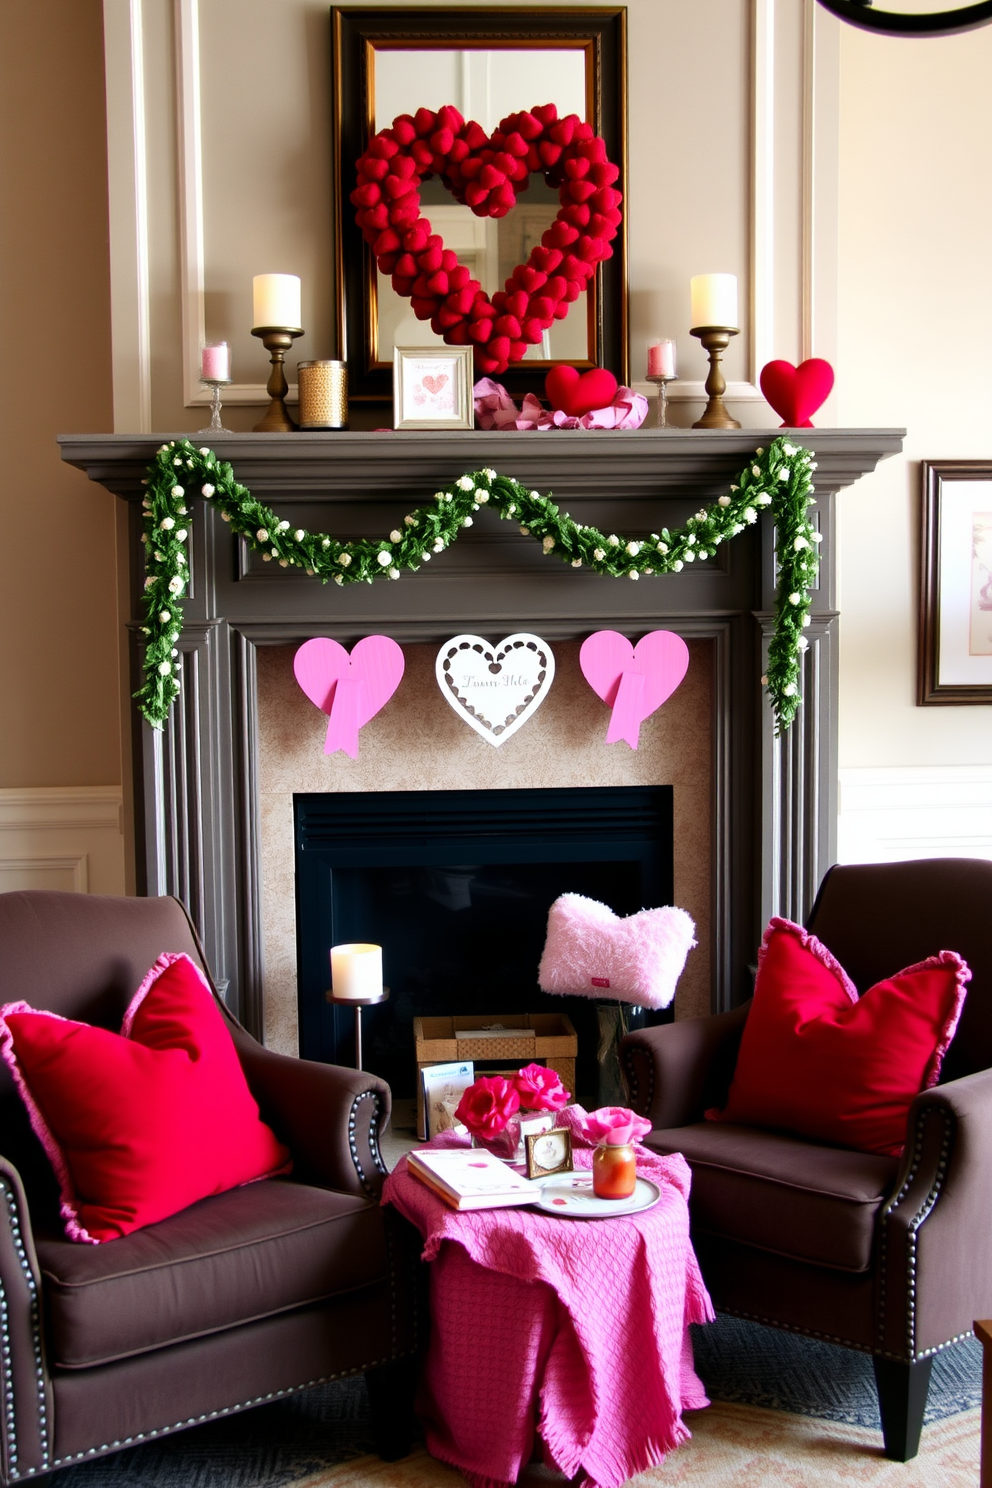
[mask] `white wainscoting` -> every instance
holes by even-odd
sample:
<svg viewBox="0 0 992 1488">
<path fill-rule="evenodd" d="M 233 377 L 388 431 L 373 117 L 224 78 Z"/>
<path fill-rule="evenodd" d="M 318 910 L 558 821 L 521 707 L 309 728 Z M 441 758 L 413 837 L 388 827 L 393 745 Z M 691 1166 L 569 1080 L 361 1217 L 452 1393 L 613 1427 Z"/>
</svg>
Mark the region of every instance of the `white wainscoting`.
<svg viewBox="0 0 992 1488">
<path fill-rule="evenodd" d="M 838 828 L 838 861 L 848 863 L 893 861 L 942 856 L 992 858 L 992 765 L 850 768 L 839 771 L 840 805 Z"/>
<path fill-rule="evenodd" d="M 0 789 L 0 892 L 28 889 L 44 889 L 103 894 L 125 894 L 124 840 L 122 830 L 122 793 L 119 787 L 89 786 L 81 787 L 17 788 Z"/>
</svg>

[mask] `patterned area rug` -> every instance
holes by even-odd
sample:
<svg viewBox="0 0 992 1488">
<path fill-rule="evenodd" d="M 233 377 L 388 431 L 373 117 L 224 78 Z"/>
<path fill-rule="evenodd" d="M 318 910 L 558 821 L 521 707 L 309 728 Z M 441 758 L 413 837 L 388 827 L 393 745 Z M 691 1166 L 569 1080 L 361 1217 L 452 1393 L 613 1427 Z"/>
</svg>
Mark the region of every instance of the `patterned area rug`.
<svg viewBox="0 0 992 1488">
<path fill-rule="evenodd" d="M 635 1479 L 637 1488 L 680 1484 L 716 1488 L 743 1473 L 742 1482 L 784 1481 L 794 1488 L 813 1488 L 838 1482 L 918 1488 L 975 1488 L 978 1456 L 978 1408 L 981 1398 L 981 1348 L 975 1340 L 967 1340 L 935 1358 L 921 1456 L 911 1465 L 890 1464 L 882 1458 L 871 1359 L 831 1345 L 794 1337 L 757 1324 L 721 1316 L 714 1324 L 693 1329 L 696 1364 L 714 1405 L 689 1419 L 694 1439 L 660 1467 Z M 57 1473 L 54 1488 L 450 1488 L 465 1482 L 461 1475 L 439 1464 L 420 1448 L 402 1463 L 384 1464 L 374 1457 L 364 1382 L 359 1378 L 328 1386 Z M 520 1485 L 561 1485 L 564 1480 L 534 1467 Z M 757 1456 L 766 1461 L 760 1477 L 751 1477 Z"/>
</svg>

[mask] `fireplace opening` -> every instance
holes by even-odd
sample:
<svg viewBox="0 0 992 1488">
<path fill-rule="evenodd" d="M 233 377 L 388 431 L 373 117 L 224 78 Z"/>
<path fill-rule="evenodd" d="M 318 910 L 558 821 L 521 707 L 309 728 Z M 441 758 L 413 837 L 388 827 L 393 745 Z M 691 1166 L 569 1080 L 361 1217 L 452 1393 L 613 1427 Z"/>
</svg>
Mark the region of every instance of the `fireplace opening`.
<svg viewBox="0 0 992 1488">
<path fill-rule="evenodd" d="M 397 1099 L 415 1095 L 414 1016 L 489 1013 L 509 1024 L 514 1013 L 567 1012 L 578 1032 L 577 1099 L 596 1099 L 598 1023 L 595 1001 L 546 995 L 536 981 L 550 904 L 563 892 L 576 892 L 606 903 L 620 916 L 673 902 L 673 791 L 671 786 L 620 787 L 307 794 L 294 795 L 300 1052 L 303 1057 L 348 1065 L 354 1063 L 354 1012 L 328 1003 L 330 946 L 360 940 L 382 945 L 388 1002 L 362 1010 L 363 1065 L 389 1082 Z M 668 1012 L 648 1015 L 650 1022 L 670 1019 Z"/>
</svg>

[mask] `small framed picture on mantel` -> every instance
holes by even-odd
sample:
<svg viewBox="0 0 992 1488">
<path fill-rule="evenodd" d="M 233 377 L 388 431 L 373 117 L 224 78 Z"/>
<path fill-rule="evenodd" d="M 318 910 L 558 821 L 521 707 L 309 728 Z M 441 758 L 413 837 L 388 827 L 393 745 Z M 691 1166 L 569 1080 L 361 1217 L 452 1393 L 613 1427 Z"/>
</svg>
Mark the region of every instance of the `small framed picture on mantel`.
<svg viewBox="0 0 992 1488">
<path fill-rule="evenodd" d="M 394 427 L 398 429 L 443 430 L 474 429 L 473 378 L 473 346 L 442 346 L 437 348 L 393 348 Z"/>
<path fill-rule="evenodd" d="M 919 705 L 992 704 L 992 461 L 922 461 L 922 510 L 918 685 Z"/>
</svg>

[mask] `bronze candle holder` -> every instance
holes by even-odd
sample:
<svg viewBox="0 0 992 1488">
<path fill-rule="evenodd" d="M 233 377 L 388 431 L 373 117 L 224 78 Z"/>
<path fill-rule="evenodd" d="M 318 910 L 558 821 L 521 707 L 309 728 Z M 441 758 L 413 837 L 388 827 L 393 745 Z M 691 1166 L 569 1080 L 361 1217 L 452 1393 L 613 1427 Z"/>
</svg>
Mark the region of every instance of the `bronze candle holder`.
<svg viewBox="0 0 992 1488">
<path fill-rule="evenodd" d="M 265 387 L 271 401 L 263 419 L 253 427 L 255 432 L 292 432 L 299 427 L 286 410 L 285 399 L 288 389 L 284 368 L 285 353 L 291 348 L 293 340 L 305 334 L 301 328 L 285 327 L 257 327 L 252 329 L 251 334 L 260 338 L 269 352 L 272 369 Z"/>
<path fill-rule="evenodd" d="M 738 327 L 698 327 L 691 329 L 691 334 L 700 340 L 709 357 L 710 367 L 705 384 L 705 390 L 708 396 L 707 406 L 701 418 L 691 426 L 697 429 L 729 428 L 738 430 L 742 425 L 730 415 L 723 404 L 723 395 L 726 390 L 726 383 L 720 363 L 732 336 L 738 334 Z"/>
</svg>

